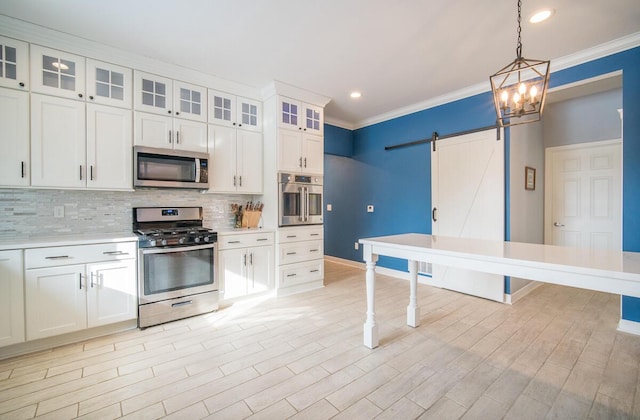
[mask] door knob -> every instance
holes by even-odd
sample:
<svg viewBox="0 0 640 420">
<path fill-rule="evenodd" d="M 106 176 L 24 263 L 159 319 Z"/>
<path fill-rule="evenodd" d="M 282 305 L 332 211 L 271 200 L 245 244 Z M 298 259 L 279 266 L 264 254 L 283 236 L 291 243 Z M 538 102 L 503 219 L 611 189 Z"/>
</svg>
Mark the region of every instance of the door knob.
<svg viewBox="0 0 640 420">
<path fill-rule="evenodd" d="M 561 223 L 557 222 L 554 222 L 554 227 L 564 227 L 565 225 Z"/>
</svg>

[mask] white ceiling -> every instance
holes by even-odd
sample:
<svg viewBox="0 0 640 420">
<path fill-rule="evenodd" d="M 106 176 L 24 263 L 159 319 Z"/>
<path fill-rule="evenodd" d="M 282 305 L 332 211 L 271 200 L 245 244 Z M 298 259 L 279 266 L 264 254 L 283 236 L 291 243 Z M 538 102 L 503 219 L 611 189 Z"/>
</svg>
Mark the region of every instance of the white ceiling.
<svg viewBox="0 0 640 420">
<path fill-rule="evenodd" d="M 325 111 L 327 119 L 349 128 L 357 127 L 399 110 L 484 83 L 489 90 L 488 76 L 515 59 L 517 2 L 513 0 L 319 0 L 45 0 L 0 0 L 0 13 L 12 17 L 145 56 L 180 65 L 225 79 L 261 89 L 275 79 L 332 98 Z M 637 41 L 640 30 L 640 0 L 523 0 L 523 57 L 553 60 L 563 57 L 630 35 Z M 526 20 L 534 11 L 546 6 L 554 8 L 557 13 L 548 21 L 534 26 Z M 361 90 L 362 98 L 355 100 L 348 98 L 351 90 Z"/>
</svg>

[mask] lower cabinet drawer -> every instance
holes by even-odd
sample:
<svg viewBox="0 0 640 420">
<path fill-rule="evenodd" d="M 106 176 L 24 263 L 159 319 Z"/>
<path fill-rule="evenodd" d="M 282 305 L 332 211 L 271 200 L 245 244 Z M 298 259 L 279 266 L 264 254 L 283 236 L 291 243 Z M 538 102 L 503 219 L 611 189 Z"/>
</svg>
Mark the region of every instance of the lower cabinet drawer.
<svg viewBox="0 0 640 420">
<path fill-rule="evenodd" d="M 279 264 L 289 264 L 303 261 L 307 261 L 317 259 L 323 257 L 323 241 L 312 241 L 298 242 L 279 244 Z"/>
<path fill-rule="evenodd" d="M 324 259 L 309 261 L 306 262 L 290 264 L 279 268 L 279 287 L 282 288 L 294 286 L 321 279 L 324 277 Z"/>
<path fill-rule="evenodd" d="M 111 261 L 136 258 L 137 242 L 123 242 L 121 243 L 109 243 L 38 248 L 29 249 L 25 250 L 25 269 L 62 266 L 87 263 Z"/>
<path fill-rule="evenodd" d="M 139 306 L 139 327 L 144 328 L 149 326 L 161 324 L 173 320 L 185 318 L 196 315 L 217 310 L 219 298 L 218 291 L 213 291 L 194 295 L 147 304 Z"/>
</svg>

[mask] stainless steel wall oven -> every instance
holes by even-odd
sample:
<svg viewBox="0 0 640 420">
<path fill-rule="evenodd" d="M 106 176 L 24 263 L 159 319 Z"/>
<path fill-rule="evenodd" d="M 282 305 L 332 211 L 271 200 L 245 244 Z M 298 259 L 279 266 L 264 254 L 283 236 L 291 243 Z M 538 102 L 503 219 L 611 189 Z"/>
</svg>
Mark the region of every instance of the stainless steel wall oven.
<svg viewBox="0 0 640 420">
<path fill-rule="evenodd" d="M 321 176 L 309 175 L 300 175 L 285 173 L 279 173 L 279 226 L 311 225 L 323 223 L 323 180 Z"/>
</svg>

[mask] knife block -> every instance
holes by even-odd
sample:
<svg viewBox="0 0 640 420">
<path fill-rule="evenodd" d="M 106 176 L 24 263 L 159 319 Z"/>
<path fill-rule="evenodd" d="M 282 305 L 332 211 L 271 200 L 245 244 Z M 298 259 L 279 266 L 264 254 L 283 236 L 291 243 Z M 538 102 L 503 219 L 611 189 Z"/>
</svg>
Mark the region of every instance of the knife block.
<svg viewBox="0 0 640 420">
<path fill-rule="evenodd" d="M 261 217 L 261 210 L 244 210 L 242 216 L 242 228 L 252 228 L 257 227 Z"/>
</svg>

